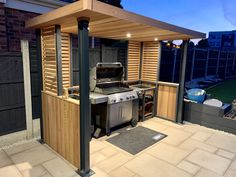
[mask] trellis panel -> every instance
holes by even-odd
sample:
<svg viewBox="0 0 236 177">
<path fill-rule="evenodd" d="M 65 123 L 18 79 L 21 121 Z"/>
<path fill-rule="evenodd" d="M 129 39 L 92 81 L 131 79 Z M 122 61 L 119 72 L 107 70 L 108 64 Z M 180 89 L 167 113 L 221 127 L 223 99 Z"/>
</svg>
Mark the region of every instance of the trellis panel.
<svg viewBox="0 0 236 177">
<path fill-rule="evenodd" d="M 159 61 L 159 43 L 157 42 L 144 42 L 143 44 L 143 48 L 142 65 L 142 80 L 145 81 L 153 82 L 157 82 L 157 78 Z"/>
<path fill-rule="evenodd" d="M 128 61 L 127 76 L 127 80 L 132 81 L 140 80 L 139 79 L 140 75 L 139 77 L 140 60 L 140 51 L 141 43 L 139 42 L 129 41 L 128 48 Z"/>
<path fill-rule="evenodd" d="M 62 76 L 63 88 L 69 88 L 70 86 L 70 56 L 70 34 L 66 33 L 61 33 L 61 41 L 62 57 Z"/>
<path fill-rule="evenodd" d="M 42 65 L 43 85 L 43 90 L 55 94 L 57 94 L 57 79 L 56 60 L 56 48 L 55 31 L 55 27 L 53 26 L 49 26 L 51 27 L 42 28 L 41 32 L 41 36 L 42 54 Z"/>
</svg>

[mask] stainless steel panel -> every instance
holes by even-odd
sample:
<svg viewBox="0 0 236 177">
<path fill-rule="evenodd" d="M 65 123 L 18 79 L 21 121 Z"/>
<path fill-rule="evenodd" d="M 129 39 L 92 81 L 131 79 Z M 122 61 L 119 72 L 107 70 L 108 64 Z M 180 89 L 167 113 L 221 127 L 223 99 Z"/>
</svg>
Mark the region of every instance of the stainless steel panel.
<svg viewBox="0 0 236 177">
<path fill-rule="evenodd" d="M 130 121 L 132 120 L 132 104 L 133 106 L 132 101 L 129 101 L 125 102 L 109 105 L 109 111 L 108 115 L 109 120 L 110 128 L 117 126 Z"/>
</svg>

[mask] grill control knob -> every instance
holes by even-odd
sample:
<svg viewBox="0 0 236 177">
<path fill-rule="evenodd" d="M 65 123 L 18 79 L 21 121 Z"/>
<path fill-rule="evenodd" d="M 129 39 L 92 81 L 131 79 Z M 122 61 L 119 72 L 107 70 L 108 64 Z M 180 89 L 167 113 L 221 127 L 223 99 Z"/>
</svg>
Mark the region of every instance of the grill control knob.
<svg viewBox="0 0 236 177">
<path fill-rule="evenodd" d="M 130 97 L 126 97 L 127 101 L 129 98 Z"/>
<path fill-rule="evenodd" d="M 115 100 L 112 102 L 116 103 L 116 100 Z"/>
<path fill-rule="evenodd" d="M 131 96 L 134 98 L 135 98 L 135 96 Z"/>
<path fill-rule="evenodd" d="M 123 98 L 120 98 L 120 101 L 123 101 Z"/>
</svg>

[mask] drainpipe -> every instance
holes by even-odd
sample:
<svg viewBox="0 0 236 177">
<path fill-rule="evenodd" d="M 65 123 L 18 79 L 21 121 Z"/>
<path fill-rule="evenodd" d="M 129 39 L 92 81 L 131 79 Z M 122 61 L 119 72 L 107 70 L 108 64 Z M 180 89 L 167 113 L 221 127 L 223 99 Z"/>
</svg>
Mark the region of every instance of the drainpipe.
<svg viewBox="0 0 236 177">
<path fill-rule="evenodd" d="M 187 59 L 187 53 L 189 40 L 184 40 L 183 43 L 181 51 L 181 55 L 180 68 L 179 85 L 178 99 L 177 110 L 177 121 L 178 123 L 182 123 L 183 121 L 183 108 L 185 88 L 185 75 Z"/>
</svg>

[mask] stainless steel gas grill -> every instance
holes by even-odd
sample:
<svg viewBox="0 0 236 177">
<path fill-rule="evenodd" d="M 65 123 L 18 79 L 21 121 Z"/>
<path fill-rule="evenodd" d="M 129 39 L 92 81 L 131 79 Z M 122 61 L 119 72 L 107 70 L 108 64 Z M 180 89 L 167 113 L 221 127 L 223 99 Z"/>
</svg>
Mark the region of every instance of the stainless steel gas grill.
<svg viewBox="0 0 236 177">
<path fill-rule="evenodd" d="M 132 126 L 136 126 L 138 118 L 138 97 L 137 92 L 130 88 L 127 84 L 123 82 L 124 80 L 124 69 L 121 63 L 98 63 L 97 66 L 92 69 L 90 73 L 90 88 L 91 92 L 98 93 L 98 94 L 107 95 L 108 101 L 104 103 L 96 104 L 92 104 L 92 116 L 96 127 L 103 128 L 106 130 L 106 134 L 109 135 L 112 128 L 125 123 L 130 122 Z"/>
</svg>

